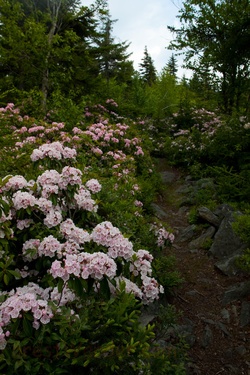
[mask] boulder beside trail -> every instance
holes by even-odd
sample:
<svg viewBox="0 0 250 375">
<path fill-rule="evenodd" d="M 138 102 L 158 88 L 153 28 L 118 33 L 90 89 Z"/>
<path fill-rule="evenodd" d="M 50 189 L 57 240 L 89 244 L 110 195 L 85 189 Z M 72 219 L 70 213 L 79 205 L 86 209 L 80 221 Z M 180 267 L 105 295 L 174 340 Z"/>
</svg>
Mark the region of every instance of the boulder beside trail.
<svg viewBox="0 0 250 375">
<path fill-rule="evenodd" d="M 232 224 L 235 220 L 235 212 L 228 212 L 225 216 L 220 225 L 214 237 L 214 242 L 208 252 L 218 259 L 221 259 L 232 256 L 239 253 L 239 249 L 242 249 L 243 243 L 239 237 L 236 234 L 233 229 Z"/>
</svg>

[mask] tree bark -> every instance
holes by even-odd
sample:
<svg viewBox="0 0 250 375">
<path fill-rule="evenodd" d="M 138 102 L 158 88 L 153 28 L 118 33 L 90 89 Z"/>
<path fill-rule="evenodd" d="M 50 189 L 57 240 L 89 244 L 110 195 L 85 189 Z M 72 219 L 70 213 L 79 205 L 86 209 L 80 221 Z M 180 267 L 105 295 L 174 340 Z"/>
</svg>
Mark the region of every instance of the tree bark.
<svg viewBox="0 0 250 375">
<path fill-rule="evenodd" d="M 54 35 L 55 35 L 56 29 L 58 25 L 59 12 L 62 4 L 62 0 L 48 0 L 47 2 L 47 6 L 50 13 L 51 21 L 51 26 L 47 36 L 48 40 L 48 50 L 47 54 L 45 58 L 45 66 L 42 77 L 42 85 L 41 89 L 42 93 L 42 100 L 41 104 L 42 110 L 45 114 L 46 113 L 47 103 L 49 84 L 49 65 L 50 61 L 51 49 L 52 44 Z"/>
</svg>

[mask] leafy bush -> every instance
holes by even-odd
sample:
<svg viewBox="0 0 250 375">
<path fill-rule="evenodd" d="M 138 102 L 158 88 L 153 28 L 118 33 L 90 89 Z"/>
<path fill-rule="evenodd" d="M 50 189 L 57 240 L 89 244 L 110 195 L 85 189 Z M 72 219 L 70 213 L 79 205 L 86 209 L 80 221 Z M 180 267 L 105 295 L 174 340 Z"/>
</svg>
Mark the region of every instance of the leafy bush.
<svg viewBox="0 0 250 375">
<path fill-rule="evenodd" d="M 127 125 L 110 123 L 105 118 L 85 129 L 72 128 L 73 135 L 62 131 L 64 123 L 41 123 L 35 126 L 32 119 L 23 117 L 11 105 L 2 111 L 2 122 L 6 116 L 10 123 L 10 131 L 5 140 L 8 145 L 2 156 L 8 155 L 14 144 L 13 156 L 30 149 L 32 163 L 27 159 L 25 176 L 19 171 L 18 176 L 9 175 L 1 179 L 0 261 L 0 315 L 2 323 L 0 329 L 0 367 L 3 373 L 29 374 L 69 374 L 73 371 L 90 373 L 151 374 L 154 361 L 168 365 L 171 374 L 182 366 L 169 364 L 169 357 L 153 344 L 154 335 L 152 327 L 142 327 L 139 323 L 140 307 L 139 300 L 146 304 L 158 298 L 163 289 L 152 273 L 153 257 L 149 250 L 142 249 L 140 238 L 134 245 L 131 240 L 137 236 L 132 231 L 132 218 L 138 211 L 137 233 L 145 233 L 148 224 L 143 217 L 143 206 L 144 194 L 136 179 L 137 175 L 149 178 L 153 171 L 148 171 L 149 158 L 139 168 L 140 160 L 144 155 L 139 137 L 126 137 Z M 113 216 L 121 228 L 115 227 L 108 219 Z M 153 232 L 148 236 L 159 246 Z M 12 131 L 18 139 L 10 136 Z M 122 149 L 117 150 L 117 142 Z M 32 132 L 36 135 L 29 139 Z M 117 185 L 111 189 L 111 184 Z"/>
<path fill-rule="evenodd" d="M 154 356 L 152 349 L 154 335 L 152 326 L 142 327 L 138 319 L 140 315 L 140 306 L 132 294 L 127 294 L 124 290 L 115 297 L 106 302 L 89 296 L 84 302 L 85 308 L 81 308 L 78 315 L 72 314 L 70 307 L 64 308 L 59 316 L 55 315 L 52 322 L 37 330 L 32 327 L 31 316 L 27 313 L 23 313 L 22 323 L 18 318 L 12 328 L 7 347 L 3 350 L 0 359 L 1 373 L 10 374 L 72 374 L 72 369 L 77 374 L 85 373 L 90 374 L 137 374 L 141 372 L 151 374 L 150 363 Z M 162 357 L 162 363 L 167 360 Z"/>
<path fill-rule="evenodd" d="M 244 214 L 242 215 L 238 215 L 235 217 L 235 221 L 231 224 L 235 232 L 249 248 L 245 250 L 244 254 L 237 259 L 237 262 L 238 266 L 245 270 L 245 271 L 250 272 L 250 214 L 248 211 Z"/>
</svg>

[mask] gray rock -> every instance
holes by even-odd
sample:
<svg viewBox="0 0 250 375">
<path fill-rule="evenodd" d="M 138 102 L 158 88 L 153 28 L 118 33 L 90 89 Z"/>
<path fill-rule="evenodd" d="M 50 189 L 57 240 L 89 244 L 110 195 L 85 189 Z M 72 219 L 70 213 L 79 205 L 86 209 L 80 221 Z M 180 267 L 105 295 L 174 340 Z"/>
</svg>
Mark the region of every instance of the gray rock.
<svg viewBox="0 0 250 375">
<path fill-rule="evenodd" d="M 178 236 L 175 241 L 176 243 L 185 242 L 189 240 L 194 236 L 196 228 L 197 228 L 196 225 L 192 224 L 179 232 Z"/>
<path fill-rule="evenodd" d="M 215 190 L 215 187 L 214 182 L 212 178 L 203 178 L 199 180 L 196 183 L 198 189 L 208 189 Z"/>
<path fill-rule="evenodd" d="M 236 305 L 232 305 L 231 307 L 231 311 L 233 316 L 234 322 L 235 320 L 235 325 L 239 325 L 239 316 L 238 312 L 237 307 Z"/>
<path fill-rule="evenodd" d="M 158 315 L 155 315 L 149 314 L 145 312 L 141 314 L 138 320 L 141 325 L 143 326 L 147 326 L 147 325 L 152 323 L 157 316 Z"/>
<path fill-rule="evenodd" d="M 194 325 L 191 323 L 187 323 L 189 324 L 181 325 L 176 327 L 176 331 L 178 334 L 180 336 L 184 338 L 186 342 L 189 346 L 189 347 L 193 347 L 196 341 L 196 337 L 194 333 Z"/>
<path fill-rule="evenodd" d="M 155 203 L 152 203 L 151 206 L 154 212 L 156 217 L 160 220 L 168 219 L 168 215 L 167 214 L 160 206 Z"/>
<path fill-rule="evenodd" d="M 185 206 L 191 206 L 195 204 L 195 199 L 190 195 L 188 198 L 187 196 L 183 197 L 179 202 L 179 205 L 180 207 Z"/>
<path fill-rule="evenodd" d="M 207 240 L 212 239 L 213 235 L 214 237 L 215 231 L 216 231 L 214 227 L 209 227 L 207 230 L 196 239 L 190 242 L 189 244 L 189 248 L 191 249 L 202 248 L 205 244 Z"/>
<path fill-rule="evenodd" d="M 247 350 L 245 346 L 241 345 L 241 346 L 235 348 L 236 352 L 241 356 L 244 356 L 246 354 Z"/>
<path fill-rule="evenodd" d="M 185 295 L 189 296 L 193 297 L 191 296 L 195 296 L 199 295 L 198 291 L 196 290 L 191 290 L 187 292 L 186 291 Z"/>
<path fill-rule="evenodd" d="M 228 276 L 232 276 L 239 275 L 243 273 L 242 270 L 237 267 L 236 259 L 242 254 L 245 247 L 241 248 L 237 250 L 235 254 L 226 258 L 224 258 L 221 260 L 215 263 L 215 267 L 221 271 L 223 273 Z"/>
<path fill-rule="evenodd" d="M 213 338 L 213 334 L 211 330 L 207 325 L 205 328 L 205 329 L 201 342 L 201 346 L 204 348 L 208 347 L 212 342 Z"/>
<path fill-rule="evenodd" d="M 246 281 L 248 282 L 243 282 L 239 284 L 234 285 L 227 290 L 224 294 L 222 301 L 222 304 L 225 305 L 233 301 L 238 300 L 239 300 L 250 294 L 250 281 Z"/>
<path fill-rule="evenodd" d="M 202 318 L 201 321 L 202 319 L 205 323 L 216 326 L 216 328 L 217 328 L 223 332 L 226 336 L 230 336 L 230 334 L 225 325 L 221 322 L 215 321 L 211 319 Z"/>
<path fill-rule="evenodd" d="M 209 248 L 209 253 L 216 257 L 218 259 L 222 259 L 226 257 L 231 256 L 238 252 L 239 248 L 241 248 L 243 244 L 241 240 L 234 232 L 232 227 L 232 223 L 235 219 L 234 218 L 234 213 L 228 212 L 222 221 L 220 226 L 217 232 L 214 237 L 214 241 L 210 249 Z"/>
<path fill-rule="evenodd" d="M 189 211 L 189 208 L 187 206 L 183 206 L 181 207 L 180 207 L 177 214 L 179 215 L 177 216 L 187 216 Z"/>
<path fill-rule="evenodd" d="M 170 183 L 174 182 L 175 178 L 175 173 L 167 171 L 164 171 L 160 173 L 162 181 L 165 184 L 172 184 Z"/>
<path fill-rule="evenodd" d="M 197 210 L 198 212 L 198 216 L 207 222 L 215 226 L 215 227 L 219 227 L 220 223 L 221 223 L 221 219 L 210 210 L 206 207 L 201 207 Z"/>
<path fill-rule="evenodd" d="M 240 318 L 240 326 L 242 326 L 243 327 L 248 325 L 249 323 L 250 325 L 250 303 L 246 301 L 243 301 L 241 309 Z"/>
<path fill-rule="evenodd" d="M 222 221 L 222 220 L 229 212 L 233 212 L 234 210 L 230 205 L 226 204 L 221 204 L 223 205 L 219 205 L 213 212 L 218 218 Z"/>
<path fill-rule="evenodd" d="M 193 182 L 193 177 L 191 175 L 187 175 L 185 178 L 185 181 L 188 182 Z"/>
<path fill-rule="evenodd" d="M 228 323 L 230 323 L 230 314 L 228 310 L 224 308 L 223 310 L 222 308 L 221 315 L 225 322 L 226 321 Z"/>
<path fill-rule="evenodd" d="M 188 194 L 193 191 L 192 187 L 189 187 L 191 186 L 186 184 L 181 186 L 175 191 L 179 194 Z"/>
<path fill-rule="evenodd" d="M 170 338 L 183 338 L 189 346 L 190 348 L 194 345 L 196 341 L 196 337 L 194 333 L 194 324 L 190 319 L 186 318 L 185 320 L 184 318 L 184 324 L 180 324 L 180 325 L 177 324 L 170 327 L 169 328 L 165 334 L 164 337 L 168 342 Z"/>
<path fill-rule="evenodd" d="M 208 324 L 215 325 L 217 324 L 214 320 L 205 318 L 201 318 L 201 320 Z"/>
<path fill-rule="evenodd" d="M 223 335 L 230 336 L 230 334 L 225 325 L 226 324 L 224 324 L 220 322 L 218 322 L 217 325 L 217 327 L 225 334 Z"/>
</svg>

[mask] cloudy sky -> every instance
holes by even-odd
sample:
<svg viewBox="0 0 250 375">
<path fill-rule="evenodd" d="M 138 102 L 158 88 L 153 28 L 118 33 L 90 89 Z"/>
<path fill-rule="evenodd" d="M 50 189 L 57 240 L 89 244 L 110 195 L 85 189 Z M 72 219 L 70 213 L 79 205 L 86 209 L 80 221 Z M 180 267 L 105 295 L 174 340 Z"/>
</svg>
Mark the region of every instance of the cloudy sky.
<svg viewBox="0 0 250 375">
<path fill-rule="evenodd" d="M 151 57 L 158 72 L 165 66 L 173 52 L 166 48 L 173 36 L 166 27 L 179 25 L 176 17 L 181 4 L 181 0 L 108 0 L 111 19 L 118 21 L 113 24 L 113 35 L 119 43 L 126 41 L 130 43 L 129 52 L 132 52 L 130 59 L 134 61 L 134 66 L 137 70 L 144 55 L 144 50 L 146 45 Z M 190 75 L 185 70 L 181 68 L 182 58 L 178 57 L 178 76 L 181 78 L 183 74 Z M 93 3 L 93 0 L 82 0 L 82 4 L 87 6 Z"/>
</svg>

